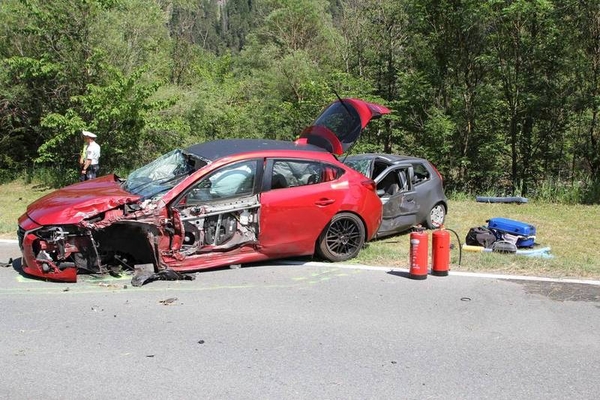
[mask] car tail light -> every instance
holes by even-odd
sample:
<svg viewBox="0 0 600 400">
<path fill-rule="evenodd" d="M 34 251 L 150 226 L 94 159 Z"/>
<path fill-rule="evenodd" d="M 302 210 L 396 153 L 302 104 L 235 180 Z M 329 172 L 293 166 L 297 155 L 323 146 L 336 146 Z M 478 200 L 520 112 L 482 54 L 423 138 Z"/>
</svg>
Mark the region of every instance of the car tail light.
<svg viewBox="0 0 600 400">
<path fill-rule="evenodd" d="M 367 180 L 365 180 L 361 181 L 361 184 L 369 190 L 376 192 L 376 184 L 373 180 L 369 179 Z"/>
<path fill-rule="evenodd" d="M 430 163 L 430 164 L 433 168 L 434 170 L 437 174 L 442 182 L 443 184 L 443 178 L 442 176 L 434 164 Z"/>
</svg>

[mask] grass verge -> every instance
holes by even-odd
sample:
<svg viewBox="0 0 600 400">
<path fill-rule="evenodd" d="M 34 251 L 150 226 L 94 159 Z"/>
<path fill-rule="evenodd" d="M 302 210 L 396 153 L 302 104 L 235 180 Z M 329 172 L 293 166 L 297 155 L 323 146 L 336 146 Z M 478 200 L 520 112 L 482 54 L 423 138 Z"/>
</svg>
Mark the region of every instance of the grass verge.
<svg viewBox="0 0 600 400">
<path fill-rule="evenodd" d="M 17 223 L 18 218 L 26 211 L 27 205 L 53 190 L 45 185 L 35 184 L 26 184 L 24 180 L 19 180 L 6 184 L 0 185 L 0 238 L 5 239 L 16 239 Z"/>
<path fill-rule="evenodd" d="M 556 277 L 571 277 L 600 279 L 600 246 L 596 243 L 600 237 L 600 206 L 564 205 L 532 202 L 520 205 L 514 204 L 491 204 L 479 203 L 463 197 L 449 202 L 450 211 L 447 217 L 446 227 L 457 232 L 462 243 L 470 227 L 486 225 L 486 220 L 495 217 L 502 217 L 520 220 L 536 226 L 538 246 L 550 247 L 553 258 L 547 259 L 504 254 L 463 252 L 461 266 L 458 265 L 459 255 L 458 245 L 455 235 L 450 235 L 455 248 L 451 253 L 451 270 L 486 272 Z M 16 181 L 8 184 L 0 185 L 0 238 L 16 239 L 17 218 L 25 212 L 27 205 L 52 190 L 45 186 L 24 184 L 24 181 Z M 355 263 L 402 268 L 408 268 L 409 250 L 409 234 L 403 234 L 372 242 L 351 262 Z"/>
<path fill-rule="evenodd" d="M 461 266 L 458 265 L 459 253 L 456 236 L 451 233 L 451 239 L 455 248 L 451 252 L 451 270 L 469 271 L 556 277 L 571 277 L 600 279 L 600 246 L 596 243 L 600 237 L 600 206 L 564 205 L 531 202 L 526 204 L 494 204 L 478 203 L 473 200 L 451 200 L 449 205 L 450 210 L 446 221 L 446 227 L 457 232 L 462 244 L 469 229 L 476 226 L 485 225 L 488 218 L 501 217 L 519 220 L 536 226 L 537 232 L 536 247 L 550 247 L 553 258 L 547 259 L 504 254 L 463 252 Z M 405 234 L 372 242 L 353 262 L 374 265 L 382 265 L 403 268 L 409 268 L 409 235 Z"/>
</svg>

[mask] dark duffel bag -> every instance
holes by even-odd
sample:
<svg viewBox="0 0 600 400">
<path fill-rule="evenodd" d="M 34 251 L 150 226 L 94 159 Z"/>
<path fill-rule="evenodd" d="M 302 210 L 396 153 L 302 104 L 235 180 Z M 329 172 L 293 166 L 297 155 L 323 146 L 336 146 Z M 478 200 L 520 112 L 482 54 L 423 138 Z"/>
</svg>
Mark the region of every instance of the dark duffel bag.
<svg viewBox="0 0 600 400">
<path fill-rule="evenodd" d="M 498 240 L 496 236 L 492 230 L 484 226 L 479 227 L 475 227 L 470 229 L 466 237 L 466 245 L 482 246 L 486 248 L 492 248 L 492 245 Z"/>
</svg>

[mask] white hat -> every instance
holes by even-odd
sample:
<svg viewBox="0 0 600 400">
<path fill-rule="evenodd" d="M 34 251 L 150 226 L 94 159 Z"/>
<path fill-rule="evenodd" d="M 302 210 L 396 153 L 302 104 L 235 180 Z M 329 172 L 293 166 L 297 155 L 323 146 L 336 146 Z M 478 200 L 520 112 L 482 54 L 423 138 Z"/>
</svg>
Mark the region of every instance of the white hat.
<svg viewBox="0 0 600 400">
<path fill-rule="evenodd" d="M 83 130 L 82 133 L 82 135 L 88 137 L 92 138 L 96 138 L 97 136 L 97 135 L 88 131 Z"/>
</svg>

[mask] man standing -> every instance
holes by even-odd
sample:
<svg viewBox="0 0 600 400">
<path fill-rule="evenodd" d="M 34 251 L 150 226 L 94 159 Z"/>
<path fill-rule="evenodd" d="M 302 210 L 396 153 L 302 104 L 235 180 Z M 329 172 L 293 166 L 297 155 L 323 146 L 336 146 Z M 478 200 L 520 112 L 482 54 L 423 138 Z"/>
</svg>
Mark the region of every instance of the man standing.
<svg viewBox="0 0 600 400">
<path fill-rule="evenodd" d="M 86 158 L 87 152 L 87 142 L 86 138 L 82 133 L 83 142 L 83 146 L 80 154 L 79 163 L 80 177 L 79 181 L 84 181 L 86 176 L 85 173 L 81 172 L 84 166 Z"/>
<path fill-rule="evenodd" d="M 81 173 L 82 177 L 84 176 L 83 180 L 87 180 L 96 178 L 99 169 L 100 147 L 95 140 L 98 136 L 88 131 L 82 131 L 85 142 L 85 158 L 83 159 L 83 163 Z"/>
</svg>

